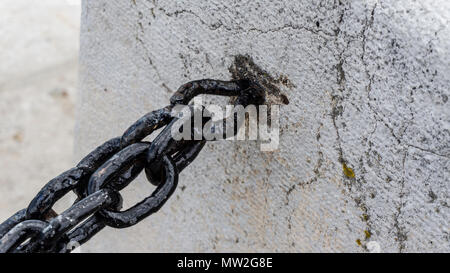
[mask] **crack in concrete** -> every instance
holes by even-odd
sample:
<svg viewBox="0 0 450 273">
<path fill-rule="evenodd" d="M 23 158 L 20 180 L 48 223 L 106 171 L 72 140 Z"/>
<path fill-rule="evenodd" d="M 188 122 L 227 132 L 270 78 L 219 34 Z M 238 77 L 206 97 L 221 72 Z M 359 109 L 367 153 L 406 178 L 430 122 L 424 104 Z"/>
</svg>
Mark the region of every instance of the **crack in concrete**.
<svg viewBox="0 0 450 273">
<path fill-rule="evenodd" d="M 141 45 L 145 52 L 147 59 L 147 60 L 150 65 L 154 70 L 160 81 L 161 82 L 162 82 L 162 78 L 158 70 L 158 68 L 154 64 L 152 59 L 150 56 L 150 52 L 142 39 L 137 35 L 136 36 L 136 41 L 138 41 Z"/>
<path fill-rule="evenodd" d="M 322 127 L 323 129 L 323 124 L 322 122 L 318 128 L 316 135 L 316 139 L 318 143 L 319 149 L 318 153 L 319 155 L 316 165 L 313 170 L 314 174 L 314 176 L 306 182 L 305 183 L 301 183 L 293 184 L 286 192 L 286 197 L 285 206 L 288 207 L 290 202 L 290 198 L 289 198 L 292 192 L 298 187 L 302 187 L 313 184 L 314 183 L 318 180 L 321 174 L 320 171 L 321 168 L 323 163 L 323 153 L 320 148 L 322 146 L 320 142 L 320 134 Z M 290 213 L 289 214 L 287 219 L 288 231 L 288 236 L 289 238 L 292 234 L 292 217 L 293 213 Z M 293 240 L 290 246 L 295 247 L 295 243 Z M 293 212 L 295 208 L 291 208 L 291 211 Z"/>
<path fill-rule="evenodd" d="M 250 28 L 244 31 L 248 33 L 254 31 L 265 34 L 267 33 L 276 32 L 286 29 L 299 30 L 303 30 L 320 36 L 324 38 L 330 38 L 334 36 L 330 33 L 327 33 L 322 30 L 317 30 L 303 26 L 296 25 L 290 24 L 283 24 L 285 25 L 281 26 L 275 28 L 263 30 L 263 29 L 254 28 Z"/>
<path fill-rule="evenodd" d="M 331 112 L 332 122 L 336 132 L 337 145 L 337 149 L 339 156 L 338 160 L 343 166 L 347 166 L 347 162 L 344 157 L 340 132 L 337 122 L 338 117 L 342 115 L 344 108 L 342 104 L 344 100 L 343 93 L 345 91 L 346 79 L 346 73 L 344 68 L 345 62 L 345 58 L 343 57 L 351 42 L 348 38 L 343 40 L 348 42 L 339 54 L 337 58 L 336 72 L 337 74 L 336 80 L 338 87 L 339 94 L 332 94 L 332 110 Z M 375 15 L 376 3 L 370 12 L 370 18 L 366 20 L 365 26 L 361 32 L 363 52 L 361 58 L 365 66 L 365 70 L 369 80 L 369 84 L 366 88 L 368 93 L 370 93 L 373 77 L 370 75 L 365 62 L 367 31 L 373 24 Z M 366 240 L 368 239 L 367 234 L 373 234 L 374 229 L 370 219 L 371 219 L 366 201 L 366 197 L 362 194 L 358 196 L 351 196 L 356 205 L 362 212 L 362 217 L 363 221 L 366 226 Z M 353 178 L 357 183 L 344 183 L 350 192 L 355 185 L 357 188 L 357 192 L 361 192 L 363 184 L 366 184 L 364 177 L 365 172 L 364 168 L 360 168 L 360 173 L 358 178 Z M 344 24 L 346 7 L 341 7 L 341 11 L 339 15 L 337 29 L 335 30 L 336 36 L 335 42 L 338 44 L 338 39 L 342 32 L 341 25 Z M 374 133 L 377 127 L 377 121 L 375 127 L 371 133 L 372 135 Z M 344 5 L 339 0 L 339 7 Z M 345 38 L 351 35 L 344 34 Z M 347 180 L 351 178 L 343 178 Z M 367 250 L 364 246 L 363 249 Z"/>
<path fill-rule="evenodd" d="M 141 37 L 141 35 L 145 35 L 145 31 L 143 23 L 141 21 L 143 18 L 143 14 L 141 11 L 137 11 L 137 23 L 136 21 L 137 26 L 135 39 L 141 46 L 145 52 L 145 55 L 149 64 L 153 69 L 155 73 L 159 80 L 160 85 L 169 93 L 173 93 L 173 90 L 168 87 L 168 86 L 163 79 L 160 73 L 158 68 L 154 63 L 151 57 L 151 54 L 145 43 Z M 137 4 L 135 0 L 132 0 L 135 9 L 137 9 Z M 156 7 L 156 3 L 154 0 L 153 3 Z"/>
<path fill-rule="evenodd" d="M 401 217 L 402 213 L 402 209 L 406 203 L 407 202 L 403 203 L 404 192 L 405 182 L 405 163 L 408 152 L 408 150 L 406 150 L 403 157 L 402 162 L 403 174 L 402 178 L 400 182 L 400 190 L 399 199 L 400 197 L 399 205 L 397 208 L 397 212 L 394 216 L 394 226 L 396 230 L 397 241 L 399 245 L 399 251 L 401 254 L 405 248 L 405 243 L 408 237 L 404 227 L 401 226 L 399 219 Z"/>
<path fill-rule="evenodd" d="M 323 127 L 323 123 L 322 122 L 318 128 L 316 135 L 316 139 L 318 143 L 318 150 L 319 148 L 318 154 L 319 156 L 316 163 L 314 168 L 313 169 L 313 173 L 314 173 L 313 177 L 308 180 L 305 182 L 301 182 L 291 185 L 287 191 L 286 190 L 286 194 L 285 199 L 286 197 L 285 205 L 288 206 L 290 201 L 289 197 L 292 192 L 298 187 L 301 187 L 313 184 L 314 183 L 319 179 L 321 174 L 320 170 L 323 164 L 323 153 L 320 148 L 322 146 L 319 141 L 320 139 L 320 132 Z"/>
<path fill-rule="evenodd" d="M 366 69 L 366 74 L 368 77 L 368 83 L 366 87 L 367 94 L 368 100 L 367 104 L 372 112 L 376 123 L 380 122 L 387 128 L 390 133 L 405 152 L 402 162 L 403 174 L 402 178 L 400 181 L 400 191 L 399 196 L 400 200 L 399 205 L 397 208 L 397 212 L 394 216 L 394 226 L 396 230 L 397 241 L 399 245 L 399 252 L 403 252 L 407 238 L 407 234 L 403 227 L 400 224 L 399 218 L 401 217 L 402 213 L 402 209 L 405 205 L 403 202 L 405 182 L 405 165 L 406 157 L 408 153 L 408 147 L 413 145 L 405 144 L 402 140 L 402 138 L 396 135 L 393 129 L 385 120 L 385 116 L 374 109 L 370 102 L 371 100 L 370 93 L 372 89 L 373 77 L 368 72 L 367 68 L 367 64 L 364 59 L 365 49 L 365 43 L 362 58 L 363 62 Z M 375 12 L 376 4 L 372 11 L 372 19 L 370 25 L 373 24 L 374 10 Z M 372 134 L 376 131 L 374 129 L 371 134 Z"/>
<path fill-rule="evenodd" d="M 414 148 L 420 150 L 424 152 L 430 153 L 437 156 L 448 158 L 450 158 L 450 155 L 448 154 L 441 154 L 429 149 L 423 148 L 412 144 L 406 143 L 405 144 L 406 146 Z"/>
<path fill-rule="evenodd" d="M 367 31 L 372 27 L 374 22 L 375 12 L 378 3 L 375 3 L 374 6 L 371 11 L 371 15 L 369 19 L 366 16 L 366 22 L 363 29 L 361 34 L 362 38 L 362 50 L 363 52 L 361 58 L 362 61 L 365 66 L 365 72 L 369 79 L 370 77 L 369 72 L 367 68 L 367 64 L 365 61 L 366 45 L 367 35 Z"/>
<path fill-rule="evenodd" d="M 397 144 L 401 145 L 404 150 L 405 148 L 402 142 L 402 138 L 396 135 L 393 129 L 385 120 L 385 116 L 381 113 L 375 110 L 371 103 L 372 99 L 370 95 L 372 90 L 372 86 L 374 78 L 374 75 L 370 75 L 366 58 L 366 44 L 368 32 L 373 25 L 375 17 L 375 11 L 377 7 L 378 1 L 374 6 L 371 11 L 370 18 L 366 18 L 366 22 L 363 30 L 361 34 L 362 38 L 362 52 L 361 59 L 365 69 L 365 73 L 367 77 L 368 81 L 366 88 L 366 92 L 368 100 L 367 104 L 373 115 L 376 124 L 381 123 L 385 126 L 397 142 Z M 400 218 L 402 213 L 402 209 L 404 206 L 403 199 L 405 183 L 405 162 L 407 154 L 407 147 L 402 162 L 403 170 L 403 174 L 402 178 L 400 182 L 400 191 L 399 195 L 400 201 L 399 205 L 397 208 L 397 212 L 394 216 L 394 226 L 396 230 L 397 241 L 399 245 L 399 252 L 403 251 L 405 247 L 405 242 L 407 239 L 407 235 L 404 229 L 400 224 L 399 218 Z M 377 125 L 371 134 L 371 136 L 375 132 Z"/>
<path fill-rule="evenodd" d="M 326 32 L 322 30 L 317 30 L 303 26 L 291 24 L 285 24 L 281 26 L 273 28 L 265 29 L 261 29 L 253 27 L 247 29 L 240 26 L 231 27 L 226 25 L 219 19 L 214 23 L 208 23 L 204 20 L 197 14 L 191 10 L 184 9 L 180 10 L 177 10 L 173 12 L 169 12 L 160 6 L 158 9 L 159 10 L 169 17 L 176 17 L 182 14 L 188 14 L 192 15 L 198 19 L 201 24 L 207 26 L 209 29 L 214 31 L 220 29 L 224 29 L 227 31 L 239 33 L 243 33 L 258 32 L 262 34 L 281 31 L 285 29 L 300 30 L 306 31 L 320 36 L 324 38 L 330 38 L 335 35 Z"/>
</svg>

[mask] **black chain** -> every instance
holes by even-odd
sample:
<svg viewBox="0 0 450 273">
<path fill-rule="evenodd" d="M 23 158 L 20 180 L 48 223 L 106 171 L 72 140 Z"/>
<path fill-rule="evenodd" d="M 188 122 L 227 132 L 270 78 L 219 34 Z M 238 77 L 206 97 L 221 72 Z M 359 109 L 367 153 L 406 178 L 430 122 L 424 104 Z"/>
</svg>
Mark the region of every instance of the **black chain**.
<svg viewBox="0 0 450 273">
<path fill-rule="evenodd" d="M 251 104 L 259 105 L 264 102 L 264 92 L 257 83 L 245 79 L 232 81 L 204 80 L 195 81 L 182 85 L 170 100 L 170 105 L 147 114 L 130 126 L 121 137 L 113 138 L 98 147 L 88 155 L 75 167 L 65 172 L 48 182 L 31 202 L 27 208 L 19 211 L 0 225 L 0 253 L 11 252 L 71 252 L 73 248 L 86 242 L 106 226 L 117 228 L 130 227 L 160 209 L 176 189 L 179 173 L 190 164 L 204 147 L 206 140 L 174 140 L 171 134 L 171 127 L 179 118 L 173 116 L 172 110 L 177 105 L 187 105 L 196 95 L 207 94 L 237 97 L 234 104 L 246 107 Z M 119 192 L 130 184 L 144 168 L 148 180 L 158 187 L 151 195 L 136 205 L 124 211 L 120 211 L 122 204 L 122 198 Z M 78 197 L 71 207 L 58 216 L 52 208 L 55 203 L 70 191 L 74 191 Z M 151 143 L 142 140 L 163 126 L 164 128 Z M 214 128 L 225 133 L 226 119 L 215 123 Z M 236 113 L 232 113 L 234 134 L 240 126 Z M 203 124 L 210 119 L 204 117 Z"/>
</svg>

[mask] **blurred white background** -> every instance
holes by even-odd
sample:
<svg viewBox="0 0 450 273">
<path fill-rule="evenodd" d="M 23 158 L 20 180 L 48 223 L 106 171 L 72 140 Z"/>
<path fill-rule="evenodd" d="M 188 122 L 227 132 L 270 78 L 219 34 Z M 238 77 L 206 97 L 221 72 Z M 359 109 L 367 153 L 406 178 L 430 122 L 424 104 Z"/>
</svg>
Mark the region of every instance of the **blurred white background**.
<svg viewBox="0 0 450 273">
<path fill-rule="evenodd" d="M 18 210 L 24 208 L 44 184 L 50 179 L 73 166 L 73 145 L 74 105 L 76 97 L 78 66 L 79 31 L 81 9 L 80 4 L 81 0 L 1 0 L 0 6 L 0 147 L 0 223 Z"/>
</svg>

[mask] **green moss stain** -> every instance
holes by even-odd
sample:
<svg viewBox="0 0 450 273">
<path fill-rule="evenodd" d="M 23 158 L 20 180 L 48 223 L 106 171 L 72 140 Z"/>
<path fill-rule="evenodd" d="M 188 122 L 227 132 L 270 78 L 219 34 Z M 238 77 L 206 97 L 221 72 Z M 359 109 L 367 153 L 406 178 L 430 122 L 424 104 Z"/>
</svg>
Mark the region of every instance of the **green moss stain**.
<svg viewBox="0 0 450 273">
<path fill-rule="evenodd" d="M 368 221 L 370 217 L 368 216 L 370 215 L 364 214 L 363 213 L 362 218 L 366 223 Z"/>
<path fill-rule="evenodd" d="M 349 178 L 355 178 L 355 174 L 352 168 L 348 167 L 344 162 L 343 164 L 343 169 L 344 175 L 348 177 Z"/>
</svg>

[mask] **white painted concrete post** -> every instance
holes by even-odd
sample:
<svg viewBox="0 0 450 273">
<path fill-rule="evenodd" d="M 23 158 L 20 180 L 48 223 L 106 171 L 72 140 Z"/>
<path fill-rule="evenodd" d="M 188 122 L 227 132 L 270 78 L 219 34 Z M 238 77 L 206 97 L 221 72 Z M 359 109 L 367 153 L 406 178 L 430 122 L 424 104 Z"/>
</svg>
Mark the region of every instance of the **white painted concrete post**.
<svg viewBox="0 0 450 273">
<path fill-rule="evenodd" d="M 209 143 L 195 162 L 180 175 L 179 187 L 161 211 L 132 228 L 121 230 L 106 229 L 84 247 L 82 251 L 222 251 L 359 252 L 380 250 L 384 252 L 449 251 L 450 106 L 448 101 L 450 82 L 449 2 L 444 0 L 410 1 L 406 0 L 368 1 L 155 1 L 133 0 L 127 1 L 85 0 L 82 7 L 80 96 L 76 134 L 76 150 L 78 159 L 108 138 L 119 135 L 134 121 L 147 112 L 167 105 L 171 95 L 182 83 L 201 78 L 231 79 L 230 71 L 244 64 L 252 73 L 258 71 L 249 62 L 264 70 L 261 77 L 274 83 L 281 93 L 271 95 L 271 103 L 289 100 L 289 104 L 281 106 L 279 150 L 272 152 L 261 152 L 256 141 Z M 142 177 L 124 192 L 126 206 L 130 206 L 154 190 Z"/>
</svg>

